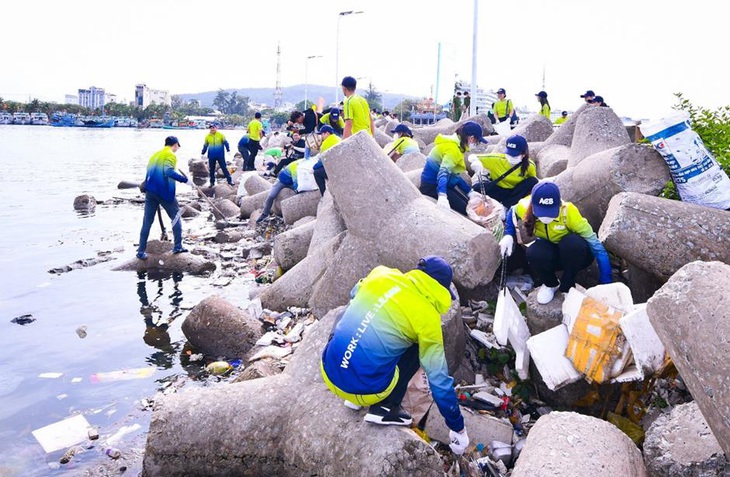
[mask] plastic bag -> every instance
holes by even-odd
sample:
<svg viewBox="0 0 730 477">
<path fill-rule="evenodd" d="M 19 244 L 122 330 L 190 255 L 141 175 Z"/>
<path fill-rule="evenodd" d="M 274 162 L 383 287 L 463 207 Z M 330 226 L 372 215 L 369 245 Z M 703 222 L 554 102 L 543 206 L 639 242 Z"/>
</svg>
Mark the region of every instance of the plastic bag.
<svg viewBox="0 0 730 477">
<path fill-rule="evenodd" d="M 524 317 L 509 291 L 506 287 L 499 292 L 494 318 L 493 332 L 499 344 L 504 346 L 509 342 L 516 353 L 515 366 L 520 379 L 528 379 L 529 375 L 529 368 L 530 352 L 527 346 L 527 341 L 531 336 Z"/>
<path fill-rule="evenodd" d="M 315 180 L 313 170 L 314 165 L 318 162 L 318 157 L 311 157 L 311 158 L 304 160 L 297 165 L 297 191 L 300 192 L 319 190 Z"/>
<path fill-rule="evenodd" d="M 682 201 L 722 209 L 730 209 L 730 179 L 704 145 L 698 134 L 691 129 L 688 112 L 683 113 L 649 123 L 639 125 L 641 131 L 663 157 L 669 168 L 671 176 Z"/>
<path fill-rule="evenodd" d="M 510 121 L 506 120 L 502 122 L 496 122 L 493 126 L 496 133 L 502 136 L 509 136 L 511 133 L 511 128 Z"/>
<path fill-rule="evenodd" d="M 504 213 L 504 207 L 497 201 L 488 196 L 471 198 L 466 206 L 467 217 L 474 222 L 489 230 L 494 236 L 496 240 L 500 240 L 504 232 L 504 226 L 502 221 L 502 217 Z"/>
</svg>

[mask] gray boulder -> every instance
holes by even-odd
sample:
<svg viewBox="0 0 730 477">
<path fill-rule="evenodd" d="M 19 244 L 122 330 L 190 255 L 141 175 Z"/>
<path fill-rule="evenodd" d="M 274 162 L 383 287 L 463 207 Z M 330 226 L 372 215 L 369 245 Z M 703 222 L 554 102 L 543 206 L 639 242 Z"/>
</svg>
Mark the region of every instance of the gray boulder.
<svg viewBox="0 0 730 477">
<path fill-rule="evenodd" d="M 240 214 L 240 207 L 230 200 L 226 198 L 222 199 L 218 199 L 214 202 L 215 208 L 211 208 L 212 212 L 217 219 L 236 217 L 237 218 Z"/>
<path fill-rule="evenodd" d="M 321 245 L 327 242 L 346 230 L 345 225 L 330 192 L 326 190 L 319 203 L 316 214 L 317 220 L 310 244 L 308 253 L 311 253 Z"/>
<path fill-rule="evenodd" d="M 648 302 L 647 311 L 650 321 L 726 455 L 730 452 L 730 368 L 727 357 L 729 351 L 727 337 L 730 333 L 730 285 L 727 280 L 730 275 L 730 265 L 718 262 L 693 262 L 681 267 Z"/>
<path fill-rule="evenodd" d="M 293 228 L 276 236 L 273 249 L 275 260 L 283 270 L 289 270 L 306 257 L 308 252 L 310 243 L 316 226 L 316 221 L 311 221 L 301 226 Z"/>
<path fill-rule="evenodd" d="M 584 110 L 577 119 L 571 149 L 571 154 L 568 165 L 573 168 L 586 158 L 596 153 L 631 143 L 630 139 L 621 119 L 617 116 L 611 108 L 603 107 L 594 107 Z M 565 126 L 566 122 L 560 129 Z"/>
<path fill-rule="evenodd" d="M 577 121 L 583 112 L 589 109 L 593 109 L 594 107 L 583 103 L 569 118 L 569 119 L 553 132 L 550 137 L 545 140 L 545 146 L 552 145 L 561 145 L 569 147 L 572 145 Z"/>
<path fill-rule="evenodd" d="M 533 114 L 525 120 L 520 122 L 518 126 L 512 130 L 511 135 L 522 135 L 528 142 L 542 142 L 549 138 L 552 134 L 554 129 L 551 121 L 547 118 L 538 114 Z"/>
<path fill-rule="evenodd" d="M 216 267 L 215 263 L 204 258 L 204 257 L 190 253 L 173 254 L 172 251 L 173 246 L 172 242 L 166 241 L 150 240 L 147 245 L 146 252 L 149 257 L 145 260 L 141 260 L 135 257 L 120 264 L 111 269 L 115 271 L 147 271 L 152 270 L 168 272 L 175 272 L 188 273 L 194 275 L 201 275 L 214 271 Z"/>
<path fill-rule="evenodd" d="M 97 202 L 94 196 L 83 194 L 84 195 L 77 196 L 74 200 L 73 206 L 75 211 L 88 212 L 92 211 L 95 209 Z"/>
<path fill-rule="evenodd" d="M 302 218 L 308 216 L 316 216 L 318 207 L 321 197 L 319 190 L 299 193 L 281 202 L 281 211 L 285 223 L 290 225 Z"/>
<path fill-rule="evenodd" d="M 425 165 L 426 161 L 426 156 L 419 152 L 414 152 L 405 154 L 399 158 L 395 163 L 402 171 L 406 173 L 410 171 L 415 170 L 421 171 Z"/>
<path fill-rule="evenodd" d="M 549 144 L 542 147 L 536 154 L 536 160 L 537 176 L 540 178 L 547 178 L 557 176 L 567 169 L 570 155 L 570 147 L 558 144 Z"/>
</svg>

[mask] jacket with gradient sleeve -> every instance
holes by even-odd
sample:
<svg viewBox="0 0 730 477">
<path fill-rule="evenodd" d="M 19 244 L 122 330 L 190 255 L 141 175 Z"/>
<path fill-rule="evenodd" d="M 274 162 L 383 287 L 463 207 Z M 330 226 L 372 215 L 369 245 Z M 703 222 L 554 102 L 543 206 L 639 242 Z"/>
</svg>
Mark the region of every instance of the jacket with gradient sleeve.
<svg viewBox="0 0 730 477">
<path fill-rule="evenodd" d="M 176 156 L 169 146 L 165 146 L 164 148 L 153 155 L 149 160 L 146 173 L 146 191 L 157 194 L 163 200 L 167 202 L 174 200 L 176 191 L 175 181 L 186 183 L 188 179 L 176 171 Z"/>
<path fill-rule="evenodd" d="M 222 133 L 216 131 L 214 135 L 210 134 L 206 135 L 204 145 L 201 154 L 205 154 L 208 150 L 208 159 L 218 159 L 225 158 L 224 150 L 230 152 L 229 144 Z"/>
<path fill-rule="evenodd" d="M 453 385 L 453 378 L 449 375 L 445 356 L 441 324 L 441 315 L 447 312 L 452 303 L 449 291 L 424 272 L 415 270 L 404 273 L 384 266 L 378 266 L 353 289 L 353 297 L 334 330 L 333 336 L 325 348 L 322 357 L 322 366 L 327 376 L 334 385 L 345 392 L 355 394 L 373 394 L 385 390 L 392 381 L 399 358 L 412 345 L 417 344 L 419 349 L 419 361 L 427 376 L 434 399 L 449 428 L 455 431 L 462 431 L 464 424 Z"/>
<path fill-rule="evenodd" d="M 437 188 L 438 194 L 446 194 L 448 188 L 458 187 L 467 195 L 472 189 L 460 176 L 466 169 L 464 158 L 465 153 L 470 149 L 461 152 L 459 137 L 455 134 L 446 136 L 439 134 L 435 140 L 435 145 L 428 157 L 421 176 L 421 182 L 431 184 L 437 184 Z"/>
</svg>

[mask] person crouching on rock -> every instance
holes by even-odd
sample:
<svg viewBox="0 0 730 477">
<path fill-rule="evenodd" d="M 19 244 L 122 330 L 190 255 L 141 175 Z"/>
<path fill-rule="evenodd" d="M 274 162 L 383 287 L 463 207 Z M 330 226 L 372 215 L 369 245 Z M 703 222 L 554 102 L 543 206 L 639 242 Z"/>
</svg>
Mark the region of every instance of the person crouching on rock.
<svg viewBox="0 0 730 477">
<path fill-rule="evenodd" d="M 325 383 L 334 394 L 344 399 L 347 407 L 358 410 L 363 406 L 370 406 L 364 420 L 373 424 L 407 426 L 412 424 L 412 417 L 400 408 L 409 382 L 421 366 L 425 370 L 436 405 L 450 430 L 451 450 L 461 455 L 470 443 L 453 386 L 453 379 L 448 373 L 441 326 L 441 316 L 448 311 L 455 297 L 450 289 L 453 272 L 451 266 L 440 256 L 427 256 L 420 260 L 416 269 L 405 273 L 385 266 L 377 266 L 353 288 L 349 304 L 338 318 L 322 355 L 320 370 Z"/>
<path fill-rule="evenodd" d="M 506 140 L 505 153 L 481 154 L 473 154 L 469 156 L 470 165 L 475 174 L 472 184 L 474 189 L 481 192 L 498 201 L 506 208 L 512 207 L 521 199 L 529 195 L 532 189 L 538 182 L 535 163 L 529 157 L 529 149 L 526 139 L 519 135 L 513 135 Z"/>
<path fill-rule="evenodd" d="M 528 265 L 542 283 L 537 294 L 537 303 L 546 304 L 552 301 L 556 291 L 567 292 L 574 286 L 577 273 L 586 268 L 596 259 L 599 270 L 599 279 L 601 284 L 612 283 L 611 266 L 607 252 L 588 222 L 580 213 L 577 207 L 570 202 L 562 201 L 559 188 L 554 182 L 543 181 L 535 185 L 530 196 L 524 198 L 507 212 L 506 219 L 505 235 L 499 243 L 502 256 L 507 257 L 511 255 L 516 234 L 534 235 L 534 241 L 526 250 L 526 257 Z M 556 275 L 558 270 L 564 271 L 559 281 Z M 523 238 L 522 243 L 529 241 Z"/>
<path fill-rule="evenodd" d="M 468 121 L 458 128 L 454 135 L 438 135 L 435 140 L 435 145 L 428 157 L 421 176 L 420 188 L 421 193 L 437 200 L 438 206 L 446 209 L 450 208 L 466 216 L 466 206 L 469 199 L 479 194 L 470 187 L 460 176 L 466 169 L 464 157 L 469 148 L 477 145 L 481 142 L 487 143 L 482 134 L 482 127 L 476 122 Z"/>
<path fill-rule="evenodd" d="M 182 246 L 181 212 L 175 196 L 176 190 L 175 181 L 187 183 L 189 178 L 184 174 L 176 171 L 177 160 L 175 154 L 181 145 L 175 136 L 170 136 L 165 139 L 165 147 L 153 155 L 148 163 L 145 181 L 145 208 L 142 228 L 140 234 L 140 240 L 136 257 L 142 260 L 147 260 L 146 247 L 150 230 L 159 206 L 164 209 L 172 221 L 172 227 L 174 242 L 173 253 L 181 253 L 189 251 Z"/>
</svg>

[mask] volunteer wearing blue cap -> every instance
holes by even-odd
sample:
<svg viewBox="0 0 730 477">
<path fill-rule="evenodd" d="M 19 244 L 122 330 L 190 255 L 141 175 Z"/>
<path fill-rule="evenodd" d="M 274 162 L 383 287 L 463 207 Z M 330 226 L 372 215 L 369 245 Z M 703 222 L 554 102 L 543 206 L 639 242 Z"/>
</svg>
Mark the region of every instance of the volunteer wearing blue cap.
<svg viewBox="0 0 730 477">
<path fill-rule="evenodd" d="M 341 118 L 340 111 L 337 107 L 332 108 L 320 118 L 320 123 L 323 125 L 328 125 L 332 127 L 336 135 L 342 137 L 344 131 L 345 125 L 345 121 Z"/>
<path fill-rule="evenodd" d="M 230 152 L 229 144 L 223 134 L 219 132 L 217 123 L 211 123 L 209 127 L 209 134 L 205 136 L 204 145 L 201 154 L 203 155 L 208 154 L 209 175 L 210 181 L 210 188 L 215 186 L 216 163 L 219 165 L 229 185 L 233 185 L 233 181 L 225 161 L 225 152 Z"/>
<path fill-rule="evenodd" d="M 585 94 L 580 95 L 581 99 L 582 97 L 586 103 L 590 103 L 593 98 L 595 97 L 595 93 L 591 90 L 587 90 Z"/>
<path fill-rule="evenodd" d="M 455 135 L 438 135 L 435 140 L 435 145 L 428 157 L 421 176 L 420 190 L 422 194 L 437 199 L 438 206 L 446 209 L 450 208 L 466 216 L 466 206 L 470 197 L 479 195 L 460 176 L 466 169 L 464 157 L 469 148 L 486 141 L 483 137 L 482 127 L 477 122 L 467 121 L 457 129 Z"/>
<path fill-rule="evenodd" d="M 320 149 L 320 154 L 326 151 L 335 145 L 341 142 L 342 140 L 339 136 L 335 134 L 335 130 L 329 125 L 322 125 L 319 130 L 323 140 Z M 326 189 L 326 184 L 327 174 L 320 159 L 314 166 L 313 171 L 315 180 L 320 191 L 321 195 L 323 195 Z"/>
<path fill-rule="evenodd" d="M 515 222 L 522 221 L 527 234 L 534 234 L 535 240 L 526 250 L 526 258 L 531 269 L 543 283 L 537 294 L 537 303 L 546 304 L 552 300 L 556 291 L 567 292 L 574 286 L 577 273 L 586 268 L 596 259 L 599 270 L 600 284 L 612 283 L 611 266 L 607 252 L 590 225 L 574 204 L 561 200 L 560 190 L 554 182 L 542 181 L 533 188 L 531 196 L 524 198 L 507 212 L 505 234 L 499 244 L 503 256 L 509 256 L 512 252 L 515 238 L 518 232 Z M 556 275 L 558 270 L 564 271 L 559 281 Z"/>
<path fill-rule="evenodd" d="M 547 98 L 548 96 L 545 91 L 540 91 L 535 95 L 540 103 L 541 107 L 539 114 L 545 117 L 550 120 L 551 114 L 551 108 L 549 102 Z"/>
<path fill-rule="evenodd" d="M 401 403 L 411 379 L 421 366 L 425 371 L 434 400 L 450 431 L 451 450 L 461 455 L 468 446 L 469 440 L 454 389 L 454 380 L 449 374 L 445 355 L 440 317 L 448 311 L 455 297 L 450 290 L 453 272 L 448 262 L 439 256 L 427 256 L 420 260 L 416 269 L 404 273 L 399 270 L 381 266 L 376 267 L 353 288 L 349 304 L 338 318 L 322 355 L 320 370 L 325 383 L 332 392 L 343 399 L 348 407 L 358 409 L 362 406 L 369 406 L 365 421 L 374 424 L 408 426 L 412 423 L 412 417 L 401 409 Z"/>
<path fill-rule="evenodd" d="M 394 162 L 403 155 L 412 152 L 421 152 L 418 143 L 413 139 L 413 135 L 410 129 L 405 124 L 398 124 L 392 131 L 389 131 L 394 134 L 395 143 L 387 154 Z"/>
<path fill-rule="evenodd" d="M 529 157 L 529 149 L 526 139 L 519 135 L 513 135 L 506 140 L 505 153 L 479 154 L 473 154 L 469 156 L 470 166 L 475 173 L 472 183 L 475 190 L 480 191 L 498 201 L 506 208 L 512 207 L 522 198 L 530 194 L 531 190 L 538 182 L 535 163 Z"/>
</svg>

